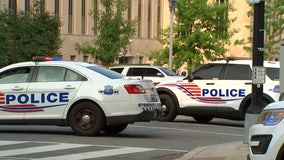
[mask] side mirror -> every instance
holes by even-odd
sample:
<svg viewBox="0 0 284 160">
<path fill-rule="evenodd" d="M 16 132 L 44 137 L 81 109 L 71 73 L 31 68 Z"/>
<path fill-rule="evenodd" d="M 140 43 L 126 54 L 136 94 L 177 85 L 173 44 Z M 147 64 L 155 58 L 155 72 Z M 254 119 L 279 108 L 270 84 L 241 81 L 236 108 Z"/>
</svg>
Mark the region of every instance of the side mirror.
<svg viewBox="0 0 284 160">
<path fill-rule="evenodd" d="M 189 73 L 187 77 L 188 81 L 188 82 L 192 82 L 194 78 L 192 73 Z"/>
<path fill-rule="evenodd" d="M 157 73 L 157 76 L 162 77 L 164 77 L 162 73 Z"/>
<path fill-rule="evenodd" d="M 181 74 L 181 76 L 186 77 L 187 74 L 186 71 L 183 71 Z"/>
</svg>

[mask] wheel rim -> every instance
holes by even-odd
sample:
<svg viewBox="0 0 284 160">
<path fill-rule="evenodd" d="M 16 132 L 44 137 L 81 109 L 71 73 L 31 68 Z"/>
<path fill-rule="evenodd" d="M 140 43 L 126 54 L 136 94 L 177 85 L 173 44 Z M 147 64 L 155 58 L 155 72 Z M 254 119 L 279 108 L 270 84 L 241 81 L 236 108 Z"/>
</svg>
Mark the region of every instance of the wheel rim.
<svg viewBox="0 0 284 160">
<path fill-rule="evenodd" d="M 163 100 L 162 103 L 161 108 L 162 106 L 162 116 L 167 116 L 170 111 L 168 110 L 170 110 L 169 107 L 169 102 L 167 100 Z"/>
<path fill-rule="evenodd" d="M 87 130 L 92 128 L 95 124 L 96 120 L 94 112 L 88 109 L 82 109 L 84 110 L 80 110 L 76 115 L 76 122 L 78 126 L 82 129 Z"/>
</svg>

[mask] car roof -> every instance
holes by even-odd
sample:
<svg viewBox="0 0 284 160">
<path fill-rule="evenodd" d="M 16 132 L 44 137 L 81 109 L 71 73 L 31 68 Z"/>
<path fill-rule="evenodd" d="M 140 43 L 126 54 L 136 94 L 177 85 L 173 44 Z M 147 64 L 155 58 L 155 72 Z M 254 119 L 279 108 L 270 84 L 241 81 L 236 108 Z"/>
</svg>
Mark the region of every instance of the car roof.
<svg viewBox="0 0 284 160">
<path fill-rule="evenodd" d="M 209 63 L 218 63 L 225 64 L 223 63 L 236 64 L 243 64 L 252 65 L 252 59 L 243 59 L 241 60 L 219 60 L 211 62 Z M 266 67 L 275 67 L 279 68 L 280 66 L 280 62 L 278 61 L 263 61 L 263 65 Z"/>
</svg>

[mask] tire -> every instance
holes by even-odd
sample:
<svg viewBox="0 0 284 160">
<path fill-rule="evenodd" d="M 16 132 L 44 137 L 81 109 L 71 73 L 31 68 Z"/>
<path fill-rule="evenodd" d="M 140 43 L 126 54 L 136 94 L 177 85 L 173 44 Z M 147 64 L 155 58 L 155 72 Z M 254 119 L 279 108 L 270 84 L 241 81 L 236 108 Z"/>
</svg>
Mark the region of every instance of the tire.
<svg viewBox="0 0 284 160">
<path fill-rule="evenodd" d="M 193 116 L 193 117 L 197 122 L 202 123 L 207 123 L 213 119 L 215 117 L 209 116 Z"/>
<path fill-rule="evenodd" d="M 72 129 L 77 135 L 84 136 L 92 136 L 98 134 L 104 126 L 105 124 L 105 119 L 104 115 L 102 111 L 96 104 L 89 102 L 83 102 L 78 104 L 70 111 L 68 118 L 68 120 L 69 124 Z"/>
<path fill-rule="evenodd" d="M 116 134 L 121 132 L 127 128 L 128 124 L 118 124 L 120 125 L 105 126 L 102 130 L 104 133 L 109 134 Z"/>
<path fill-rule="evenodd" d="M 162 109 L 161 115 L 160 113 L 159 116 L 158 120 L 161 121 L 172 121 L 176 118 L 178 111 L 178 109 L 173 99 L 170 95 L 166 94 L 163 94 L 159 95 L 161 103 Z"/>
</svg>

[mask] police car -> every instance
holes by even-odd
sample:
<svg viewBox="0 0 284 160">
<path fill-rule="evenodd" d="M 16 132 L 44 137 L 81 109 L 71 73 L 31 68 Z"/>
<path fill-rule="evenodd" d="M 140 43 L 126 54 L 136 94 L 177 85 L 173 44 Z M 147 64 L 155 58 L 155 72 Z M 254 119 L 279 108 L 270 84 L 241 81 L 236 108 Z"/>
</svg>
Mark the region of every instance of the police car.
<svg viewBox="0 0 284 160">
<path fill-rule="evenodd" d="M 226 59 L 220 60 L 209 63 L 201 67 L 191 74 L 190 79 L 186 79 L 182 81 L 173 83 L 171 82 L 163 82 L 156 86 L 162 105 L 163 110 L 160 119 L 162 121 L 173 121 L 177 115 L 184 115 L 191 116 L 196 120 L 200 122 L 207 122 L 215 118 L 222 118 L 239 120 L 243 120 L 247 109 L 251 102 L 252 74 L 252 59 L 246 59 L 228 58 Z M 279 94 L 279 69 L 280 65 L 279 62 L 264 62 L 264 66 L 266 67 L 266 83 L 263 85 L 264 95 L 263 103 L 267 104 L 278 100 Z"/>
<path fill-rule="evenodd" d="M 251 160 L 283 160 L 284 158 L 284 119 L 283 121 L 284 115 L 284 101 L 279 101 L 281 102 L 275 102 L 270 104 L 264 108 L 264 109 L 259 116 L 255 124 L 250 128 L 249 135 L 249 155 Z"/>
<path fill-rule="evenodd" d="M 156 85 L 163 81 L 168 81 L 172 80 L 173 81 L 181 80 L 184 78 L 181 76 L 179 76 L 173 72 L 161 66 L 156 66 L 138 65 L 130 65 L 128 66 L 118 66 L 110 67 L 110 69 L 128 77 L 145 79 L 148 80 L 152 80 L 154 84 L 155 85 Z"/>
<path fill-rule="evenodd" d="M 81 62 L 61 61 L 52 61 L 52 57 L 35 57 L 33 61 L 13 64 L 0 69 L 0 124 L 32 124 L 55 125 L 65 125 L 70 126 L 76 134 L 86 136 L 95 135 L 102 131 L 106 133 L 118 133 L 124 130 L 130 122 L 147 121 L 156 120 L 158 112 L 161 106 L 159 97 L 151 81 L 143 80 L 133 80 L 125 78 L 122 75 L 115 72 L 93 64 Z"/>
</svg>

